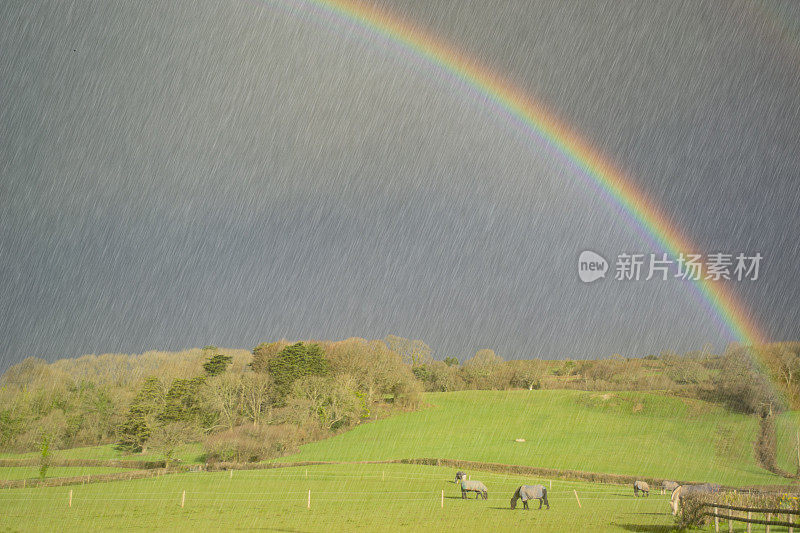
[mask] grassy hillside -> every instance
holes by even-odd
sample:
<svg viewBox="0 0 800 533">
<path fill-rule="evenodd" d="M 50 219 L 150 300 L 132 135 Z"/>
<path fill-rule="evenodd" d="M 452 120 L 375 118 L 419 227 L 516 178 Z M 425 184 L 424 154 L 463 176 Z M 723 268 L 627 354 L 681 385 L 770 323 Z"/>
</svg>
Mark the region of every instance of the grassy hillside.
<svg viewBox="0 0 800 533">
<path fill-rule="evenodd" d="M 757 426 L 756 418 L 730 413 L 718 406 L 699 401 L 656 394 L 630 392 L 596 393 L 580 391 L 465 391 L 427 394 L 425 400 L 430 406 L 419 411 L 364 425 L 336 437 L 304 446 L 291 460 L 370 460 L 417 457 L 437 457 L 567 469 L 737 484 L 782 483 L 786 481 L 759 468 L 753 461 L 753 447 Z M 526 439 L 524 443 L 514 442 L 519 438 Z"/>
<path fill-rule="evenodd" d="M 798 461 L 797 444 L 798 431 L 800 431 L 800 412 L 795 411 L 781 414 L 776 421 L 776 434 L 777 446 L 776 457 L 778 466 L 790 473 L 798 472 Z"/>
</svg>

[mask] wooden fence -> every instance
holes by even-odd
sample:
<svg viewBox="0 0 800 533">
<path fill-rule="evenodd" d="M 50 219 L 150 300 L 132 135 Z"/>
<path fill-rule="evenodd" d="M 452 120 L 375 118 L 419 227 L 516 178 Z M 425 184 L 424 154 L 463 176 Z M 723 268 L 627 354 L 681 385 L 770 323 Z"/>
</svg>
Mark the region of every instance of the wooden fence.
<svg viewBox="0 0 800 533">
<path fill-rule="evenodd" d="M 796 522 L 800 527 L 800 521 L 795 520 L 795 516 L 800 515 L 800 511 L 787 509 L 777 509 L 755 508 L 736 506 L 714 503 L 705 503 L 701 505 L 705 508 L 713 508 L 713 512 L 706 512 L 702 514 L 713 518 L 716 532 L 720 532 L 720 520 L 728 520 L 728 532 L 733 532 L 733 522 L 742 522 L 747 524 L 747 532 L 751 533 L 753 524 L 764 525 L 766 533 L 771 533 L 771 527 L 774 526 L 788 528 L 789 533 L 794 533 L 794 529 Z M 765 519 L 754 518 L 753 515 L 763 515 Z M 780 516 L 786 516 L 786 520 L 780 520 Z M 720 510 L 728 512 L 720 513 Z M 742 515 L 746 512 L 746 516 Z"/>
</svg>

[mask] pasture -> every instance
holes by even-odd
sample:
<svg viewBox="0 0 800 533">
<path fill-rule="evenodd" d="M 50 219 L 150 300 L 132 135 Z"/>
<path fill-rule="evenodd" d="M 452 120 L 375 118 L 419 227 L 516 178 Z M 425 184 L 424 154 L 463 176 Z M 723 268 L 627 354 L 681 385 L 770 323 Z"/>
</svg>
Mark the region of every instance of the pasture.
<svg viewBox="0 0 800 533">
<path fill-rule="evenodd" d="M 456 468 L 403 464 L 340 464 L 272 469 L 185 473 L 135 480 L 67 486 L 0 490 L 0 530 L 67 531 L 104 530 L 239 530 L 260 529 L 278 531 L 449 531 L 464 528 L 474 531 L 501 531 L 531 528 L 543 531 L 616 531 L 667 532 L 675 527 L 667 499 L 653 486 L 649 497 L 634 498 L 632 486 L 581 482 L 466 470 L 472 477 L 486 483 L 489 500 L 462 500 L 460 486 L 453 483 Z M 789 483 L 755 465 L 752 443 L 757 431 L 755 418 L 734 414 L 712 404 L 655 393 L 560 391 L 472 391 L 426 394 L 424 409 L 365 424 L 336 437 L 303 446 L 298 454 L 277 461 L 360 461 L 431 457 L 710 482 L 732 485 Z M 158 453 L 126 455 L 110 445 L 55 451 L 54 459 L 163 459 Z M 510 510 L 509 501 L 518 485 L 540 483 L 549 487 L 550 511 L 537 511 L 538 501 L 532 501 L 531 510 Z M 781 415 L 778 426 L 779 461 L 789 469 L 794 451 L 790 438 L 796 435 L 796 413 Z M 50 467 L 47 477 L 94 474 L 122 470 L 102 467 Z M 0 468 L 2 479 L 38 477 L 37 466 Z M 203 462 L 201 444 L 185 444 L 178 453 L 184 464 Z M 3 458 L 36 458 L 36 454 L 4 454 Z M 72 508 L 67 504 L 72 490 Z M 734 531 L 745 531 L 743 523 Z"/>
<path fill-rule="evenodd" d="M 46 476 L 48 478 L 69 477 L 105 474 L 127 471 L 123 468 L 105 467 L 70 467 L 52 466 L 47 469 Z M 0 467 L 0 480 L 14 480 L 39 478 L 39 467 L 33 466 L 25 466 L 23 467 Z"/>
<path fill-rule="evenodd" d="M 599 393 L 580 391 L 553 390 L 549 391 L 471 391 L 425 394 L 425 402 L 429 405 L 421 410 L 362 425 L 333 438 L 303 446 L 300 453 L 279 461 L 336 460 L 347 461 L 432 457 L 666 478 L 733 485 L 789 483 L 785 479 L 767 472 L 754 462 L 753 445 L 757 432 L 757 419 L 729 412 L 720 406 L 701 401 L 652 393 L 626 392 Z M 791 451 L 788 446 L 778 450 L 785 455 Z M 524 443 L 515 442 L 517 438 L 525 439 Z"/>
<path fill-rule="evenodd" d="M 530 510 L 510 510 L 509 501 L 519 484 L 538 482 L 549 485 L 548 480 L 470 471 L 471 478 L 483 481 L 489 488 L 488 500 L 461 500 L 460 487 L 452 482 L 455 469 L 414 465 L 377 465 L 327 465 L 246 471 L 176 474 L 140 480 L 29 489 L 7 489 L 0 492 L 0 529 L 44 531 L 131 530 L 166 530 L 175 531 L 263 529 L 269 531 L 454 531 L 507 531 L 530 527 L 542 531 L 669 531 L 674 523 L 668 507 L 667 497 L 654 493 L 648 498 L 634 498 L 632 487 L 553 480 L 549 495 L 551 510 L 537 510 L 538 502 L 533 501 Z M 72 507 L 68 507 L 69 490 L 73 491 Z M 582 504 L 579 508 L 573 491 L 577 492 Z M 184 507 L 179 506 L 186 490 Z M 307 509 L 311 489 L 311 508 Z"/>
<path fill-rule="evenodd" d="M 88 459 L 97 460 L 121 460 L 144 461 L 156 461 L 165 459 L 162 453 L 153 451 L 143 454 L 135 454 L 125 453 L 112 444 L 96 446 L 86 446 L 61 450 L 55 449 L 51 451 L 51 457 L 55 460 L 67 459 L 72 460 Z M 175 458 L 184 463 L 198 463 L 203 462 L 203 451 L 201 443 L 188 443 L 177 448 Z M 39 459 L 39 452 L 13 453 L 0 453 L 0 459 Z"/>
</svg>

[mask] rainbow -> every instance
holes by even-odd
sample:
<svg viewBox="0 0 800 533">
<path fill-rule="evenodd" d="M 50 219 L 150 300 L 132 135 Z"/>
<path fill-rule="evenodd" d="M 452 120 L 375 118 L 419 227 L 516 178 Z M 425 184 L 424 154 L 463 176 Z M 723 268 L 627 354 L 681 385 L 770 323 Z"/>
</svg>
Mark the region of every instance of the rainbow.
<svg viewBox="0 0 800 533">
<path fill-rule="evenodd" d="M 636 184 L 588 143 L 534 99 L 502 76 L 438 39 L 416 24 L 406 21 L 397 15 L 356 0 L 300 0 L 331 14 L 359 25 L 380 36 L 399 45 L 437 68 L 441 69 L 475 90 L 518 121 L 528 130 L 560 153 L 593 183 L 625 213 L 632 218 L 639 228 L 665 252 L 676 258 L 681 253 L 697 253 L 698 249 L 679 229 L 660 208 L 653 203 Z M 759 345 L 765 343 L 765 337 L 755 320 L 735 295 L 723 283 L 702 279 L 693 282 L 704 300 L 724 325 L 734 340 L 745 346 Z"/>
</svg>

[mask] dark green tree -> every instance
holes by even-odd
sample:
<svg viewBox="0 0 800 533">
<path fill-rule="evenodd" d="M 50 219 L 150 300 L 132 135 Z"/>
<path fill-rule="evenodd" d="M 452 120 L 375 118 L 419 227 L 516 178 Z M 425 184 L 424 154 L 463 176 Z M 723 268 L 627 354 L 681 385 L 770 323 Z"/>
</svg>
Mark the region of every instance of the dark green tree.
<svg viewBox="0 0 800 533">
<path fill-rule="evenodd" d="M 255 373 L 268 373 L 268 362 L 285 348 L 290 344 L 286 341 L 282 340 L 277 342 L 267 343 L 262 343 L 252 350 L 253 355 L 253 359 L 250 366 Z"/>
<path fill-rule="evenodd" d="M 132 401 L 125 419 L 119 427 L 119 438 L 118 442 L 120 446 L 131 451 L 144 451 L 151 435 L 156 416 L 161 414 L 165 407 L 165 397 L 164 388 L 158 377 L 147 378 L 139 391 Z"/>
<path fill-rule="evenodd" d="M 145 417 L 140 412 L 130 412 L 120 427 L 119 445 L 123 448 L 132 451 L 146 451 L 146 445 L 152 434 L 152 430 Z"/>
<path fill-rule="evenodd" d="M 166 395 L 164 405 L 164 409 L 158 418 L 163 422 L 193 422 L 197 421 L 201 412 L 201 400 L 200 391 L 201 387 L 205 382 L 205 377 L 198 377 L 191 379 L 175 379 Z"/>
<path fill-rule="evenodd" d="M 267 369 L 272 378 L 281 401 L 289 394 L 292 385 L 297 379 L 307 376 L 326 376 L 329 372 L 329 364 L 321 347 L 317 344 L 305 344 L 299 342 L 284 348 L 267 362 Z"/>
<path fill-rule="evenodd" d="M 227 355 L 216 353 L 208 358 L 208 360 L 203 364 L 203 368 L 207 375 L 207 376 L 211 377 L 219 375 L 225 372 L 228 366 L 232 364 L 232 357 Z"/>
</svg>

